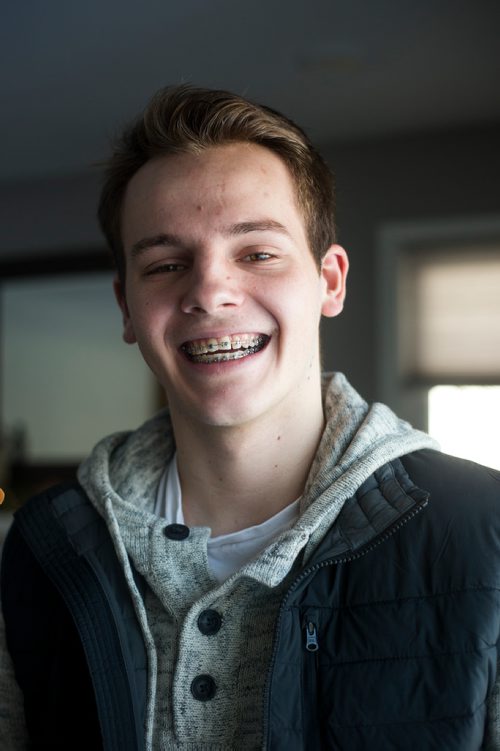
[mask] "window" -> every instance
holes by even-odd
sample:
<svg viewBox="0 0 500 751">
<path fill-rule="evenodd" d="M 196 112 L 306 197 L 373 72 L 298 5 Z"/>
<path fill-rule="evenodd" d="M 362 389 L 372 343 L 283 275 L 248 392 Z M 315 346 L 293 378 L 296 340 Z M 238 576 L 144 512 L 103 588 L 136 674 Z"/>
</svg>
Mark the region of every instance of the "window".
<svg viewBox="0 0 500 751">
<path fill-rule="evenodd" d="M 112 432 L 136 427 L 154 411 L 155 382 L 135 349 L 122 342 L 120 313 L 113 297 L 111 272 L 100 272 L 14 280 L 4 283 L 2 290 L 2 421 L 5 434 L 16 432 L 23 444 L 23 459 L 32 463 L 51 462 L 76 463 L 87 455 L 97 440 Z"/>
<path fill-rule="evenodd" d="M 161 405 L 160 389 L 134 347 L 127 347 L 121 340 L 121 317 L 112 292 L 112 274 L 105 253 L 90 251 L 7 261 L 1 264 L 0 307 L 0 486 L 7 492 L 1 513 L 15 509 L 28 497 L 50 485 L 73 480 L 78 463 L 91 449 L 94 443 L 108 433 L 136 427 Z"/>
<path fill-rule="evenodd" d="M 489 218 L 466 223 L 462 222 L 435 223 L 423 226 L 402 225 L 385 228 L 381 235 L 381 350 L 384 357 L 380 370 L 380 381 L 383 398 L 416 426 L 429 431 L 440 442 L 442 451 L 500 468 L 500 265 L 500 220 Z"/>
<path fill-rule="evenodd" d="M 450 454 L 475 461 L 500 470 L 500 386 L 469 386 L 439 385 L 430 389 L 428 414 L 429 422 L 429 433 L 439 441 L 442 450 Z"/>
<path fill-rule="evenodd" d="M 399 373 L 404 379 L 415 382 L 444 383 L 481 383 L 496 382 L 500 377 L 500 241 L 496 244 L 479 243 L 468 246 L 439 246 L 403 253 L 399 262 L 398 303 Z"/>
</svg>

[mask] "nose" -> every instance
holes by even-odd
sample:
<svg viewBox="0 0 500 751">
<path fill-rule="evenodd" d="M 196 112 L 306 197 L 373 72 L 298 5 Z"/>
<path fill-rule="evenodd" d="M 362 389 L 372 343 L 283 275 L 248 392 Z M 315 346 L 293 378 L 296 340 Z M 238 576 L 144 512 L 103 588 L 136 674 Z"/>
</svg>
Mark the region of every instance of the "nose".
<svg viewBox="0 0 500 751">
<path fill-rule="evenodd" d="M 182 311 L 191 314 L 214 314 L 220 312 L 222 308 L 239 306 L 243 299 L 243 291 L 237 281 L 235 270 L 230 268 L 228 264 L 215 260 L 204 260 L 194 265 L 186 281 L 187 287 L 181 302 Z"/>
</svg>

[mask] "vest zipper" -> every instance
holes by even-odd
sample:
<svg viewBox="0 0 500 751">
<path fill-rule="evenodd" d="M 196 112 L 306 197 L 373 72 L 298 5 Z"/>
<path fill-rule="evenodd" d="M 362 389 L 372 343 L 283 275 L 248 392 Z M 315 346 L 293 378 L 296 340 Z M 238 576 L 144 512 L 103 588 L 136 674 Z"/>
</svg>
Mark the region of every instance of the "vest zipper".
<svg viewBox="0 0 500 751">
<path fill-rule="evenodd" d="M 267 676 L 263 699 L 264 705 L 264 713 L 263 743 L 262 747 L 263 751 L 268 750 L 269 716 L 270 709 L 269 700 L 271 678 L 278 649 L 279 633 L 282 616 L 287 602 L 294 589 L 306 578 L 320 569 L 328 566 L 346 563 L 356 560 L 370 552 L 388 539 L 422 510 L 428 502 L 428 496 L 404 514 L 387 529 L 364 546 L 360 547 L 358 551 L 349 555 L 342 555 L 325 560 L 311 566 L 300 573 L 288 589 L 281 603 L 275 626 L 271 659 Z M 306 650 L 307 648 L 307 635 L 306 637 Z"/>
<path fill-rule="evenodd" d="M 317 652 L 319 648 L 316 625 L 312 621 L 308 621 L 306 625 L 306 650 L 310 652 Z"/>
<path fill-rule="evenodd" d="M 318 695 L 318 658 L 319 654 L 318 629 L 318 625 L 320 621 L 320 614 L 318 610 L 314 609 L 307 612 L 304 619 L 305 629 L 305 649 L 306 653 L 302 666 L 302 689 L 303 717 L 305 718 L 307 725 L 304 729 L 310 746 L 316 748 L 316 741 L 312 741 L 319 728 L 318 703 L 316 699 Z"/>
</svg>

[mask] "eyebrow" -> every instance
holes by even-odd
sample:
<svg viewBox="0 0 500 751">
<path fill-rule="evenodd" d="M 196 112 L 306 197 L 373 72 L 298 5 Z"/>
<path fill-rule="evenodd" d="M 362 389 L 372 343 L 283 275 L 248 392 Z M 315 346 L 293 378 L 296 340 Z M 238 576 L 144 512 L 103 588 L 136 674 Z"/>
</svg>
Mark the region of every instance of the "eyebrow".
<svg viewBox="0 0 500 751">
<path fill-rule="evenodd" d="M 131 257 L 134 258 L 140 255 L 141 253 L 150 248 L 160 246 L 178 246 L 182 245 L 181 239 L 175 235 L 165 233 L 161 233 L 150 237 L 146 237 L 133 244 L 131 248 Z"/>
<path fill-rule="evenodd" d="M 289 237 L 290 235 L 286 227 L 278 221 L 269 219 L 263 219 L 254 221 L 242 222 L 231 225 L 223 231 L 223 235 L 239 235 L 254 232 L 272 231 Z"/>
<path fill-rule="evenodd" d="M 241 222 L 224 227 L 221 233 L 224 236 L 235 236 L 247 234 L 254 232 L 259 232 L 272 231 L 290 237 L 290 234 L 286 227 L 278 221 L 269 219 Z M 160 234 L 144 238 L 133 244 L 131 250 L 131 256 L 133 259 L 149 248 L 161 246 L 178 247 L 186 245 L 180 237 L 174 234 L 166 233 L 160 233 Z"/>
</svg>

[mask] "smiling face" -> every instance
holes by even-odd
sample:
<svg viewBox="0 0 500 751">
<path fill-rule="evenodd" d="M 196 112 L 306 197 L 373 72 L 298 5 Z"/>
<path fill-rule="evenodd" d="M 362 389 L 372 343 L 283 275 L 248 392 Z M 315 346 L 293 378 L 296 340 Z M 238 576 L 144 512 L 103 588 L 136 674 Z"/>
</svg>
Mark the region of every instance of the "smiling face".
<svg viewBox="0 0 500 751">
<path fill-rule="evenodd" d="M 144 358 L 165 389 L 174 422 L 184 420 L 203 425 L 234 426 L 269 417 L 274 421 L 317 406 L 319 395 L 319 315 L 335 315 L 342 309 L 347 261 L 344 251 L 336 245 L 328 251 L 320 274 L 309 249 L 304 224 L 288 169 L 274 153 L 257 145 L 240 143 L 210 148 L 198 154 L 180 154 L 153 159 L 145 164 L 129 182 L 123 206 L 122 233 L 127 267 L 125 292 L 116 282 L 117 295 L 124 315 L 124 340 L 138 343 Z"/>
</svg>

